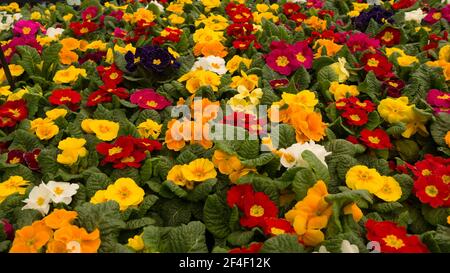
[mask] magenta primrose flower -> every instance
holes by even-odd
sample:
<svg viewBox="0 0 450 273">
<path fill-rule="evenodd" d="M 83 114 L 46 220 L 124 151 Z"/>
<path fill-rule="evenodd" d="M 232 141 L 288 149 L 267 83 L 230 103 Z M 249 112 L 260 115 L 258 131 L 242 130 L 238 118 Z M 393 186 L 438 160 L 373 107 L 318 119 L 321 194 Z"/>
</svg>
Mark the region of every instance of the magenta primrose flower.
<svg viewBox="0 0 450 273">
<path fill-rule="evenodd" d="M 157 93 L 152 89 L 140 89 L 142 90 L 138 90 L 130 96 L 130 99 L 131 103 L 138 105 L 140 108 L 147 109 L 161 110 L 171 105 L 171 103 L 168 99 L 161 95 Z"/>
<path fill-rule="evenodd" d="M 450 113 L 450 94 L 448 93 L 443 92 L 437 89 L 432 89 L 428 91 L 427 98 L 426 98 L 428 103 L 432 106 L 433 106 L 435 112 L 443 112 Z"/>
<path fill-rule="evenodd" d="M 302 66 L 307 69 L 312 67 L 313 56 L 313 52 L 312 50 L 305 41 L 300 41 L 292 45 L 287 44 L 283 41 L 273 41 L 269 47 L 273 50 L 268 54 L 266 56 L 266 62 L 269 67 L 280 74 L 285 75 L 289 75 L 296 70 Z"/>
<path fill-rule="evenodd" d="M 33 36 L 37 33 L 41 26 L 41 24 L 37 22 L 30 20 L 18 20 L 14 25 L 14 26 L 13 30 L 14 34 L 21 36 Z"/>
</svg>

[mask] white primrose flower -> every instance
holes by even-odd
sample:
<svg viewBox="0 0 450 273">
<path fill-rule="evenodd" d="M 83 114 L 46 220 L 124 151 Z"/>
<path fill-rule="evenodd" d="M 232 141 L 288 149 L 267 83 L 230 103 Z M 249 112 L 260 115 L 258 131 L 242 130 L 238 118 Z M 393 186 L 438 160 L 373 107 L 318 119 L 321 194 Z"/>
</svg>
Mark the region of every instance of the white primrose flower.
<svg viewBox="0 0 450 273">
<path fill-rule="evenodd" d="M 46 215 L 49 212 L 50 206 L 49 204 L 51 199 L 52 193 L 43 183 L 38 186 L 34 187 L 29 194 L 28 198 L 24 200 L 26 204 L 22 209 L 22 210 L 27 209 L 31 209 L 38 210 L 42 215 Z"/>
<path fill-rule="evenodd" d="M 81 4 L 81 0 L 67 0 L 67 4 L 71 6 L 80 6 Z"/>
<path fill-rule="evenodd" d="M 65 29 L 61 28 L 48 27 L 47 32 L 46 31 L 47 36 L 51 38 L 55 38 L 63 33 Z"/>
<path fill-rule="evenodd" d="M 359 250 L 357 246 L 353 244 L 352 244 L 347 240 L 343 240 L 341 244 L 341 253 L 359 253 Z"/>
<path fill-rule="evenodd" d="M 225 66 L 225 61 L 223 58 L 215 56 L 209 56 L 207 57 L 200 57 L 194 64 L 191 70 L 194 70 L 201 69 L 214 72 L 220 75 L 226 74 L 227 70 Z"/>
<path fill-rule="evenodd" d="M 312 152 L 326 167 L 327 165 L 324 158 L 332 153 L 325 150 L 324 146 L 317 144 L 312 140 L 303 144 L 297 143 L 285 149 L 281 149 L 279 150 L 282 154 L 280 162 L 285 167 L 289 169 L 296 166 L 299 167 L 306 167 L 309 165 L 301 156 L 304 151 L 308 150 Z"/>
<path fill-rule="evenodd" d="M 422 9 L 418 8 L 420 9 L 412 10 L 414 11 L 405 12 L 405 21 L 415 21 L 419 24 L 426 15 L 426 13 L 422 11 Z"/>
<path fill-rule="evenodd" d="M 153 0 L 151 1 L 150 1 L 148 5 L 147 4 L 146 8 L 151 4 L 155 5 L 159 10 L 161 13 L 164 12 L 164 6 L 159 3 L 158 1 Z"/>
<path fill-rule="evenodd" d="M 80 185 L 66 182 L 61 182 L 49 181 L 46 186 L 48 190 L 52 193 L 51 198 L 51 200 L 55 203 L 63 203 L 67 205 L 69 205 L 72 201 L 72 196 L 76 194 L 79 187 L 79 186 Z"/>
</svg>

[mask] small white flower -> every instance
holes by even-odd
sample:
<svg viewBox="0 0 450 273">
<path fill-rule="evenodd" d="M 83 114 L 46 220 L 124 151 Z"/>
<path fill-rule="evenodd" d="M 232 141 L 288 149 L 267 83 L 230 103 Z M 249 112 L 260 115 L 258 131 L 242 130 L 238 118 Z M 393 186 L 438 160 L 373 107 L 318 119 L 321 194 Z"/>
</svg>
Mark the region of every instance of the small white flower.
<svg viewBox="0 0 450 273">
<path fill-rule="evenodd" d="M 67 0 L 67 4 L 71 6 L 80 6 L 81 4 L 81 0 Z"/>
<path fill-rule="evenodd" d="M 372 5 L 380 5 L 383 3 L 379 0 L 367 0 L 367 4 Z"/>
<path fill-rule="evenodd" d="M 34 187 L 29 194 L 28 198 L 24 200 L 26 204 L 22 209 L 22 210 L 27 209 L 32 209 L 37 210 L 43 214 L 44 215 L 46 215 L 49 211 L 50 207 L 49 203 L 50 203 L 52 193 L 50 192 L 46 186 L 43 183 L 38 186 Z"/>
<path fill-rule="evenodd" d="M 227 70 L 225 66 L 225 61 L 223 58 L 215 56 L 209 56 L 207 57 L 200 57 L 194 64 L 192 68 L 192 70 L 202 69 L 205 70 L 214 72 L 220 75 L 226 74 Z"/>
<path fill-rule="evenodd" d="M 343 240 L 341 244 L 341 252 L 344 253 L 359 253 L 359 250 L 357 246 L 353 244 L 352 244 L 347 240 Z"/>
<path fill-rule="evenodd" d="M 55 38 L 63 33 L 65 29 L 61 28 L 48 27 L 47 32 L 46 31 L 47 36 L 51 38 Z"/>
<path fill-rule="evenodd" d="M 420 8 L 418 9 L 413 11 L 407 12 L 405 12 L 405 21 L 415 21 L 419 24 L 426 15 L 425 11 L 424 13 Z"/>
<path fill-rule="evenodd" d="M 330 253 L 326 248 L 326 247 L 322 245 L 322 246 L 319 247 L 319 251 L 315 251 L 312 253 Z"/>
<path fill-rule="evenodd" d="M 288 0 L 285 2 L 296 3 L 306 3 L 306 0 Z"/>
<path fill-rule="evenodd" d="M 159 3 L 158 1 L 153 0 L 149 2 L 149 5 L 152 4 L 156 6 L 158 8 L 160 12 L 164 12 L 164 6 Z M 147 6 L 146 9 L 148 6 L 147 4 Z"/>
<path fill-rule="evenodd" d="M 304 151 L 308 150 L 312 152 L 326 167 L 327 165 L 325 159 L 326 156 L 331 154 L 331 152 L 327 152 L 325 148 L 321 145 L 317 144 L 311 140 L 310 142 L 306 142 L 302 144 L 298 143 L 294 144 L 286 149 L 280 149 L 280 152 L 282 152 L 282 156 L 280 161 L 283 166 L 287 168 L 291 168 L 296 166 L 299 167 L 306 167 L 309 165 L 301 156 Z"/>
<path fill-rule="evenodd" d="M 55 203 L 64 203 L 68 206 L 72 201 L 72 196 L 76 194 L 79 187 L 79 185 L 66 182 L 61 182 L 49 181 L 46 186 L 48 190 L 52 193 L 51 198 L 51 200 Z"/>
</svg>

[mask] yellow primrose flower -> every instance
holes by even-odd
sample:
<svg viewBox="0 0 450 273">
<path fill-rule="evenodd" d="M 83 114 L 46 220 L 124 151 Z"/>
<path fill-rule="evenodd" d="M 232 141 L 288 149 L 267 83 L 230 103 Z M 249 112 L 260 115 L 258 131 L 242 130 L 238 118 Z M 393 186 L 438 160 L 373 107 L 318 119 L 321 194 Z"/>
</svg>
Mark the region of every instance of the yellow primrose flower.
<svg viewBox="0 0 450 273">
<path fill-rule="evenodd" d="M 119 130 L 119 123 L 107 120 L 86 119 L 82 121 L 81 126 L 83 130 L 87 133 L 94 133 L 98 139 L 105 141 L 110 141 L 116 138 Z"/>
<path fill-rule="evenodd" d="M 59 132 L 59 128 L 52 120 L 48 118 L 45 119 L 39 118 L 36 119 L 30 122 L 32 132 L 33 130 L 36 135 L 37 135 L 39 139 L 44 140 L 48 140 L 54 137 Z"/>
<path fill-rule="evenodd" d="M 400 199 L 402 195 L 402 190 L 399 184 L 393 177 L 385 176 L 381 176 L 382 180 L 382 186 L 380 190 L 373 193 L 377 196 L 377 197 L 387 202 L 394 202 Z"/>
<path fill-rule="evenodd" d="M 318 99 L 316 98 L 315 93 L 308 90 L 303 90 L 296 94 L 289 93 L 283 92 L 282 97 L 283 102 L 289 105 L 290 106 L 298 106 L 303 109 L 309 112 L 315 111 L 314 110 L 314 106 L 318 103 Z"/>
<path fill-rule="evenodd" d="M 236 155 L 231 155 L 220 150 L 215 150 L 213 156 L 212 160 L 214 164 L 219 170 L 220 173 L 228 175 L 232 173 L 233 171 L 242 169 L 242 165 L 239 159 Z"/>
<path fill-rule="evenodd" d="M 137 127 L 138 132 L 140 136 L 144 138 L 148 138 L 157 139 L 160 134 L 162 126 L 162 124 L 158 124 L 158 123 L 150 119 L 147 119 L 147 120 L 139 124 Z"/>
<path fill-rule="evenodd" d="M 327 25 L 327 23 L 326 21 L 321 19 L 316 16 L 312 16 L 305 20 L 304 19 L 304 23 L 308 26 L 314 30 L 318 31 L 322 31 L 326 29 Z"/>
<path fill-rule="evenodd" d="M 447 131 L 447 132 L 444 138 L 445 142 L 450 149 L 450 131 Z"/>
<path fill-rule="evenodd" d="M 91 42 L 87 45 L 86 50 L 93 50 L 106 51 L 107 45 L 106 43 L 100 40 L 99 40 Z"/>
<path fill-rule="evenodd" d="M 126 43 L 125 47 L 122 47 L 116 44 L 115 46 L 114 44 L 114 51 L 118 52 L 124 55 L 129 51 L 131 51 L 134 55 L 136 51 L 136 48 L 130 43 L 127 44 Z"/>
<path fill-rule="evenodd" d="M 136 22 L 143 21 L 147 23 L 149 23 L 153 22 L 156 18 L 156 17 L 152 11 L 145 8 L 139 8 L 138 10 L 131 15 L 130 20 L 131 23 L 135 24 Z M 129 14 L 126 14 L 123 16 L 127 15 Z"/>
<path fill-rule="evenodd" d="M 23 74 L 24 70 L 22 66 L 13 64 L 8 65 L 9 68 L 12 76 L 16 77 L 17 76 L 21 76 L 19 75 Z M 0 70 L 0 83 L 4 81 L 6 81 L 6 76 L 4 71 L 2 67 Z"/>
<path fill-rule="evenodd" d="M 132 238 L 129 238 L 128 241 L 128 246 L 136 251 L 140 251 L 144 249 L 145 245 L 144 246 L 144 242 L 142 238 L 142 234 L 140 235 L 136 235 Z"/>
<path fill-rule="evenodd" d="M 180 15 L 184 13 L 183 6 L 184 8 L 184 4 L 179 3 L 175 2 L 171 2 L 169 6 L 166 9 L 166 10 L 177 14 Z"/>
<path fill-rule="evenodd" d="M 315 246 L 321 243 L 326 238 L 321 230 L 321 229 L 326 228 L 329 220 L 333 212 L 332 207 L 325 199 L 328 194 L 327 185 L 321 180 L 316 182 L 314 186 L 308 189 L 306 197 L 297 203 L 294 207 L 285 214 L 285 218 L 293 225 L 295 231 L 304 244 L 308 246 Z"/>
<path fill-rule="evenodd" d="M 119 204 L 121 212 L 125 210 L 131 206 L 137 206 L 143 201 L 145 193 L 143 189 L 139 187 L 133 179 L 129 178 L 119 178 L 113 184 L 108 186 L 106 190 L 105 195 L 106 199 L 115 201 Z"/>
<path fill-rule="evenodd" d="M 219 31 L 224 30 L 228 27 L 228 20 L 224 17 L 220 15 L 211 14 L 207 17 L 203 14 L 202 14 L 196 19 L 195 24 L 196 27 L 203 23 L 206 27 L 215 31 Z"/>
<path fill-rule="evenodd" d="M 40 20 L 42 16 L 41 16 L 40 12 L 36 11 L 31 13 L 30 18 L 32 20 Z"/>
<path fill-rule="evenodd" d="M 334 99 L 337 101 L 348 96 L 358 96 L 359 92 L 356 85 L 350 85 L 340 84 L 337 82 L 333 82 L 330 84 L 329 91 L 334 95 Z"/>
<path fill-rule="evenodd" d="M 7 101 L 16 101 L 22 99 L 23 95 L 24 95 L 29 92 L 28 91 L 28 90 L 24 88 L 25 89 L 20 89 L 20 90 L 14 93 L 12 93 L 8 96 Z"/>
<path fill-rule="evenodd" d="M 448 45 L 443 46 L 439 51 L 439 59 L 442 60 L 447 61 L 445 62 L 450 62 L 450 45 L 446 44 Z"/>
<path fill-rule="evenodd" d="M 79 49 L 80 45 L 80 41 L 74 38 L 68 37 L 70 38 L 65 38 L 59 41 L 63 47 L 62 48 L 66 50 L 74 50 Z"/>
<path fill-rule="evenodd" d="M 170 47 L 167 48 L 169 53 L 176 59 L 180 57 L 180 54 Z"/>
<path fill-rule="evenodd" d="M 187 189 L 193 189 L 194 182 L 192 181 L 188 181 L 184 176 L 182 171 L 183 167 L 182 165 L 176 165 L 172 167 L 170 171 L 169 171 L 166 179 L 171 181 L 180 186 L 186 186 Z"/>
<path fill-rule="evenodd" d="M 314 47 L 318 51 L 314 54 L 314 58 L 318 58 L 318 57 L 322 56 L 322 50 L 325 46 L 327 56 L 334 56 L 342 47 L 342 45 L 339 45 L 335 43 L 331 40 L 325 39 L 318 39 L 315 44 Z"/>
<path fill-rule="evenodd" d="M 68 14 L 67 14 L 63 16 L 63 20 L 67 22 L 71 21 L 71 19 L 72 19 L 74 15 L 70 13 Z"/>
<path fill-rule="evenodd" d="M 13 93 L 10 90 L 10 86 L 8 85 L 6 86 L 1 86 L 0 89 L 0 96 L 8 96 Z"/>
<path fill-rule="evenodd" d="M 209 28 L 205 27 L 206 28 L 197 29 L 193 35 L 193 39 L 195 43 L 198 43 L 212 41 L 212 40 L 219 41 L 223 41 L 224 39 L 224 33 L 220 31 L 215 31 Z"/>
<path fill-rule="evenodd" d="M 1 203 L 9 196 L 15 193 L 19 193 L 21 195 L 25 194 L 26 188 L 29 184 L 29 181 L 23 179 L 23 177 L 19 176 L 10 176 L 9 178 L 1 183 L 0 184 L 0 203 Z"/>
<path fill-rule="evenodd" d="M 76 68 L 72 65 L 69 68 L 62 70 L 57 71 L 54 77 L 53 76 L 53 81 L 57 84 L 71 83 L 77 80 L 79 76 L 86 77 L 87 77 L 86 69 Z"/>
<path fill-rule="evenodd" d="M 413 111 L 412 106 L 408 105 L 408 97 L 403 96 L 399 98 L 391 98 L 389 97 L 380 101 L 377 109 L 379 113 L 382 118 L 390 123 L 407 122 L 409 121 Z"/>
<path fill-rule="evenodd" d="M 378 192 L 383 188 L 383 184 L 379 182 L 382 178 L 376 169 L 370 169 L 366 166 L 362 165 L 357 165 L 352 167 L 347 171 L 346 176 L 346 185 L 350 188 L 354 190 L 366 190 L 370 192 L 370 193 L 374 193 Z"/>
<path fill-rule="evenodd" d="M 245 58 L 242 57 L 238 55 L 234 55 L 227 63 L 226 66 L 227 70 L 232 74 L 238 69 L 239 69 L 240 64 L 242 63 L 248 68 L 250 68 L 252 61 L 251 59 Z"/>
<path fill-rule="evenodd" d="M 183 17 L 179 16 L 176 14 L 171 14 L 168 18 L 173 25 L 182 24 L 186 21 L 185 20 Z"/>
<path fill-rule="evenodd" d="M 180 82 L 186 81 L 186 88 L 190 93 L 194 93 L 202 86 L 210 86 L 213 91 L 218 91 L 218 87 L 221 83 L 220 76 L 213 72 L 199 69 L 197 70 L 191 71 L 187 73 L 177 80 Z"/>
<path fill-rule="evenodd" d="M 429 116 L 425 115 L 421 113 L 414 107 L 412 107 L 412 110 L 407 114 L 409 115 L 407 120 L 406 129 L 402 134 L 402 136 L 406 138 L 410 138 L 413 135 L 418 132 L 420 135 L 424 136 L 428 136 L 428 133 L 429 134 L 425 125 L 428 120 L 429 120 Z"/>
<path fill-rule="evenodd" d="M 208 159 L 203 158 L 199 158 L 191 162 L 187 165 L 183 165 L 181 170 L 185 178 L 190 181 L 194 181 L 199 182 L 214 178 L 217 176 L 217 172 L 215 171 L 214 164 Z"/>
<path fill-rule="evenodd" d="M 68 137 L 68 138 L 64 139 L 59 142 L 58 147 L 63 152 L 60 154 L 58 154 L 57 158 L 57 162 L 66 165 L 71 165 L 77 162 L 77 161 L 79 157 L 83 157 L 87 155 L 87 150 L 83 147 L 86 143 L 86 139 Z"/>
<path fill-rule="evenodd" d="M 205 12 L 209 12 L 212 9 L 218 7 L 220 7 L 221 1 L 219 0 L 201 0 L 201 1 L 205 8 Z"/>
<path fill-rule="evenodd" d="M 398 57 L 397 60 L 398 64 L 403 67 L 405 66 L 409 66 L 414 63 L 418 63 L 420 61 L 414 56 L 406 55 L 404 56 Z"/>
<path fill-rule="evenodd" d="M 243 76 L 236 76 L 232 77 L 232 82 L 230 85 L 231 88 L 236 88 L 240 85 L 241 85 L 245 86 L 248 90 L 252 90 L 259 86 L 258 85 L 259 78 L 257 75 L 253 74 L 248 75 L 243 71 L 241 71 L 241 75 Z"/>
<path fill-rule="evenodd" d="M 68 111 L 65 109 L 60 108 L 56 108 L 51 110 L 46 111 L 46 115 L 49 119 L 54 120 L 58 119 L 60 117 L 65 117 L 67 115 Z"/>
<path fill-rule="evenodd" d="M 103 203 L 108 201 L 108 200 L 105 195 L 106 194 L 106 190 L 99 190 L 94 194 L 95 195 L 91 197 L 90 202 L 90 203 L 95 204 Z"/>
<path fill-rule="evenodd" d="M 387 57 L 390 57 L 393 53 L 397 53 L 401 56 L 402 56 L 406 55 L 404 51 L 402 49 L 391 47 L 393 48 L 386 48 L 386 53 Z"/>
</svg>

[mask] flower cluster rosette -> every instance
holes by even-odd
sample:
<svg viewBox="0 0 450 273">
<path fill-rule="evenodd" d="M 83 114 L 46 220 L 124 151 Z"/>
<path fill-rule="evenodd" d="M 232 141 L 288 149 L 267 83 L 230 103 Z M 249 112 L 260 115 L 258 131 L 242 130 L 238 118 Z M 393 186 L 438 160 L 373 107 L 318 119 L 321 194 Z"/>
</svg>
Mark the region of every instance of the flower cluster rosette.
<svg viewBox="0 0 450 273">
<path fill-rule="evenodd" d="M 85 0 L 20 6 L 16 3 L 0 5 L 0 45 L 7 62 L 0 67 L 0 252 L 146 252 L 217 252 L 240 253 L 265 252 L 366 252 L 405 253 L 450 252 L 450 46 L 448 42 L 450 7 L 449 1 L 383 0 L 315 0 L 293 1 L 146 0 L 110 1 Z"/>
</svg>

